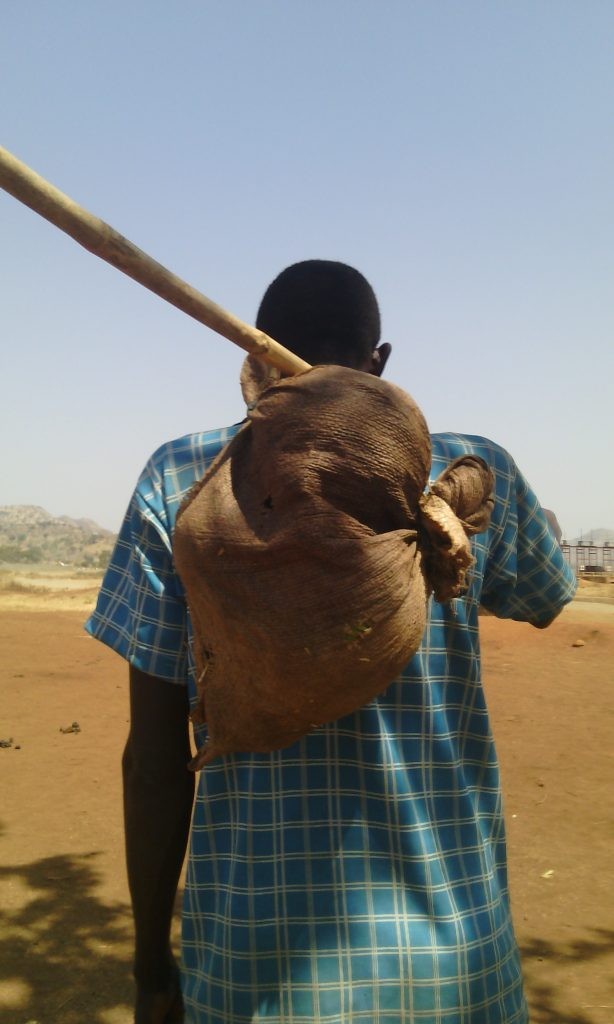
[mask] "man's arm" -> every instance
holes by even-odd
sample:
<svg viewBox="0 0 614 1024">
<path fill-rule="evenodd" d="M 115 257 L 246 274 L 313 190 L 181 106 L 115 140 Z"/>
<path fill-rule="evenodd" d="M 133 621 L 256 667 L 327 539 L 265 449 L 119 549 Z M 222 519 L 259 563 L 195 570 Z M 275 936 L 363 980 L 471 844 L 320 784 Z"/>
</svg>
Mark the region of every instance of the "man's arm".
<svg viewBox="0 0 614 1024">
<path fill-rule="evenodd" d="M 542 506 L 542 510 L 557 541 L 560 545 L 562 536 L 562 530 L 555 513 L 551 510 L 547 509 Z"/>
<path fill-rule="evenodd" d="M 500 617 L 526 622 L 540 629 L 547 628 L 558 616 L 566 604 L 573 598 L 576 588 L 575 574 L 565 559 L 557 535 L 561 529 L 553 513 L 543 509 L 531 488 L 508 454 L 500 449 L 498 456 L 509 462 L 506 473 L 498 473 L 497 480 L 501 488 L 498 509 L 504 511 L 495 525 L 486 563 L 481 601 L 485 608 Z"/>
<path fill-rule="evenodd" d="M 551 510 L 547 509 L 542 506 L 542 510 L 552 532 L 558 544 L 560 545 L 562 534 L 561 528 L 555 513 Z M 563 609 L 561 606 L 551 617 L 544 621 L 537 623 L 532 623 L 536 628 L 543 629 L 548 627 L 559 616 Z"/>
<path fill-rule="evenodd" d="M 130 666 L 130 693 L 131 727 L 123 758 L 124 807 L 127 867 L 135 927 L 135 950 L 134 973 L 137 984 L 136 1023 L 161 1024 L 183 1020 L 177 972 L 171 952 L 170 931 L 174 902 L 188 837 L 194 791 L 194 776 L 186 767 L 191 757 L 188 724 L 188 699 L 185 687 L 141 672 Z"/>
</svg>

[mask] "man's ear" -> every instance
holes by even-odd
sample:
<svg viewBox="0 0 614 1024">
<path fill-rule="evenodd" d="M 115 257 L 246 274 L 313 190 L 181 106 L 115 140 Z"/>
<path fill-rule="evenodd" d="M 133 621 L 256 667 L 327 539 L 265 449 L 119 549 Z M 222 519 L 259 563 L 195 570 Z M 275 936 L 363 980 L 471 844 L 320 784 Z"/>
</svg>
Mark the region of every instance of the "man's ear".
<svg viewBox="0 0 614 1024">
<path fill-rule="evenodd" d="M 388 359 L 390 355 L 392 346 L 388 343 L 383 343 L 374 350 L 371 357 L 371 365 L 368 372 L 376 376 L 380 376 L 382 375 Z"/>
</svg>

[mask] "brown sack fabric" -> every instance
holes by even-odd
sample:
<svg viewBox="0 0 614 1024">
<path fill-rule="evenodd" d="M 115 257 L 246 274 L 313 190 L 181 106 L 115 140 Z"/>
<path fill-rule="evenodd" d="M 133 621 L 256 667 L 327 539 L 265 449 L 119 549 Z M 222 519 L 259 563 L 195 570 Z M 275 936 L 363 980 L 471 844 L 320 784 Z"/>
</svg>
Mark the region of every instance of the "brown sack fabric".
<svg viewBox="0 0 614 1024">
<path fill-rule="evenodd" d="M 265 752 L 287 746 L 322 723 L 347 715 L 387 688 L 417 649 L 424 633 L 428 596 L 444 601 L 461 593 L 472 558 L 467 535 L 486 529 L 492 507 L 492 473 L 477 456 L 455 461 L 425 495 L 431 461 L 431 444 L 426 422 L 413 400 L 398 387 L 366 373 L 335 366 L 322 366 L 265 387 L 244 425 L 189 494 L 179 512 L 174 540 L 174 557 L 186 594 L 194 628 L 200 720 L 206 719 L 209 739 L 192 764 L 196 769 L 227 752 Z"/>
</svg>

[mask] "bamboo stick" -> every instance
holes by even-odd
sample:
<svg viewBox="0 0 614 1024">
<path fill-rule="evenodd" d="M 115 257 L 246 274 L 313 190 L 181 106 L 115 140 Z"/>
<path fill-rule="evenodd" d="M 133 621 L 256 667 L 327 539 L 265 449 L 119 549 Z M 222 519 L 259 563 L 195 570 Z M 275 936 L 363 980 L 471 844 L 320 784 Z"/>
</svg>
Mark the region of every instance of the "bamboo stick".
<svg viewBox="0 0 614 1024">
<path fill-rule="evenodd" d="M 0 186 L 21 202 L 62 230 L 89 251 L 118 269 L 165 300 L 253 355 L 286 373 L 293 374 L 309 368 L 309 364 L 269 337 L 216 304 L 152 258 L 102 220 L 88 212 L 6 150 L 0 146 Z"/>
</svg>

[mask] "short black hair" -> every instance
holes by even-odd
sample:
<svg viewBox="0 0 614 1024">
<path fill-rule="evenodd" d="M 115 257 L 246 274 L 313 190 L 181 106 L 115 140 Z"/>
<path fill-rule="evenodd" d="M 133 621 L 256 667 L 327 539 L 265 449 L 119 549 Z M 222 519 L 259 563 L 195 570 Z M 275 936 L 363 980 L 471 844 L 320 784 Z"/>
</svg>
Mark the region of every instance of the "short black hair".
<svg viewBox="0 0 614 1024">
<path fill-rule="evenodd" d="M 369 357 L 379 342 L 381 329 L 378 303 L 372 287 L 359 271 L 341 262 L 324 260 L 309 260 L 291 265 L 281 272 L 266 290 L 258 311 L 256 327 L 311 364 L 336 364 L 358 369 Z"/>
</svg>

